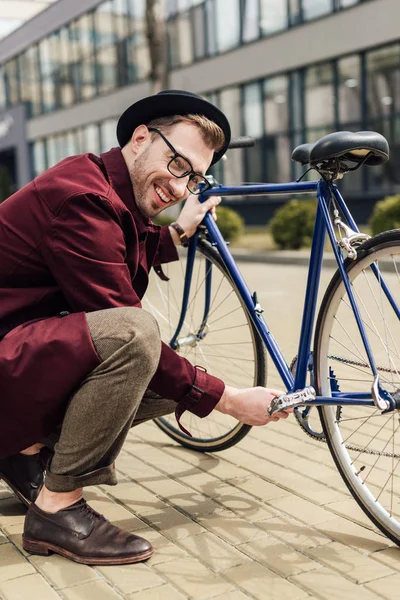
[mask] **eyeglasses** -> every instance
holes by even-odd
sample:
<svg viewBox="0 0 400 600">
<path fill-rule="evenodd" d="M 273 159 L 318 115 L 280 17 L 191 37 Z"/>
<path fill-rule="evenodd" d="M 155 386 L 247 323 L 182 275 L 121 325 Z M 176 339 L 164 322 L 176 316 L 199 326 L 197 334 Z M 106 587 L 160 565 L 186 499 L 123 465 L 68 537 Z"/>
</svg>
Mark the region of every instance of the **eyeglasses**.
<svg viewBox="0 0 400 600">
<path fill-rule="evenodd" d="M 190 162 L 184 157 L 177 152 L 161 131 L 156 128 L 148 128 L 149 131 L 159 134 L 173 154 L 173 156 L 169 161 L 167 165 L 168 170 L 175 178 L 183 178 L 189 176 L 189 179 L 186 187 L 192 194 L 197 195 L 206 190 L 211 188 L 211 185 L 205 177 L 195 172 Z"/>
</svg>

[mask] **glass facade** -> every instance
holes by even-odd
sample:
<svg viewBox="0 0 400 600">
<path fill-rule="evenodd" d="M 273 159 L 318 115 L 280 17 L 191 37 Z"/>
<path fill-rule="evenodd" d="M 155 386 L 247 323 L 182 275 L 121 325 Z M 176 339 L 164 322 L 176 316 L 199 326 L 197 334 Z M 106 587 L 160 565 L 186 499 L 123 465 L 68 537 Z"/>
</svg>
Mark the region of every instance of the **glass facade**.
<svg viewBox="0 0 400 600">
<path fill-rule="evenodd" d="M 145 37 L 145 0 L 107 0 L 91 11 L 63 26 L 0 67 L 0 109 L 17 105 L 22 101 L 27 104 L 29 117 L 33 117 L 73 105 L 113 91 L 118 88 L 145 79 L 149 72 L 149 62 L 147 44 Z"/>
<path fill-rule="evenodd" d="M 400 191 L 400 172 L 394 168 L 400 155 L 400 42 L 300 68 L 255 81 L 250 81 L 208 93 L 207 97 L 221 107 L 229 117 L 234 135 L 252 135 L 256 140 L 256 147 L 231 152 L 229 158 L 215 167 L 215 175 L 223 182 L 289 181 L 302 173 L 301 166 L 290 161 L 291 150 L 297 145 L 306 141 L 311 142 L 332 131 L 369 129 L 383 132 L 391 146 L 392 159 L 388 165 L 356 173 L 343 179 L 343 188 L 359 196 L 377 189 L 382 193 Z M 24 101 L 30 118 L 110 93 L 119 87 L 145 80 L 149 72 L 149 60 L 145 29 L 145 0 L 106 0 L 87 13 L 73 20 L 0 66 L 0 110 Z M 170 67 L 175 68 L 224 52 L 266 36 L 275 35 L 287 29 L 370 0 L 166 0 Z M 117 118 L 111 114 L 106 120 L 31 142 L 32 171 L 35 176 L 66 156 L 84 152 L 102 152 L 117 144 L 115 132 Z"/>
<path fill-rule="evenodd" d="M 107 0 L 100 3 L 95 9 L 68 23 L 19 55 L 12 58 L 0 67 L 0 107 L 10 107 L 18 104 L 22 101 L 27 103 L 28 115 L 32 117 L 66 107 L 113 91 L 121 87 L 146 79 L 149 72 L 149 57 L 145 29 L 145 14 L 146 0 Z M 211 56 L 229 51 L 243 44 L 281 32 L 287 29 L 368 0 L 166 0 L 167 11 L 168 55 L 171 68 L 177 68 Z"/>
</svg>

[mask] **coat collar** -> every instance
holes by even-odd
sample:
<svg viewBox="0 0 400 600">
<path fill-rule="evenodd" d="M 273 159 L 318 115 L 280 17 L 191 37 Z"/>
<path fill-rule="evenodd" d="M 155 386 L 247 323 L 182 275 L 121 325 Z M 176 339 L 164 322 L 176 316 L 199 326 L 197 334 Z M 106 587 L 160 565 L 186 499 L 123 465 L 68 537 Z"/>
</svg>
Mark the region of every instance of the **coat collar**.
<svg viewBox="0 0 400 600">
<path fill-rule="evenodd" d="M 139 235 L 146 233 L 150 230 L 158 229 L 149 218 L 143 216 L 140 212 L 135 201 L 132 185 L 128 169 L 120 148 L 113 148 L 109 151 L 101 154 L 101 159 L 105 168 L 108 180 L 111 186 L 124 203 L 133 216 L 136 224 Z"/>
</svg>

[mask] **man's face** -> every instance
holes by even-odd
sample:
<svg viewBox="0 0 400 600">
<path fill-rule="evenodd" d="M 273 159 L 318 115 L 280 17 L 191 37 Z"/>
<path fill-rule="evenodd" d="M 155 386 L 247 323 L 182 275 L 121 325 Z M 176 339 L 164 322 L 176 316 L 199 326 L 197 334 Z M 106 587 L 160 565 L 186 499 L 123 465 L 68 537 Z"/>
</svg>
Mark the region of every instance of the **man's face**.
<svg viewBox="0 0 400 600">
<path fill-rule="evenodd" d="M 186 186 L 190 177 L 175 178 L 168 170 L 167 166 L 174 154 L 159 135 L 154 134 L 154 140 L 145 126 L 141 126 L 135 130 L 132 139 L 132 146 L 134 153 L 134 158 L 129 168 L 130 175 L 134 191 L 136 203 L 140 211 L 144 216 L 152 218 L 166 208 L 182 202 L 190 193 Z M 197 126 L 189 123 L 179 123 L 166 132 L 166 136 L 176 151 L 188 160 L 197 174 L 205 175 L 213 157 L 213 150 L 206 145 Z"/>
</svg>

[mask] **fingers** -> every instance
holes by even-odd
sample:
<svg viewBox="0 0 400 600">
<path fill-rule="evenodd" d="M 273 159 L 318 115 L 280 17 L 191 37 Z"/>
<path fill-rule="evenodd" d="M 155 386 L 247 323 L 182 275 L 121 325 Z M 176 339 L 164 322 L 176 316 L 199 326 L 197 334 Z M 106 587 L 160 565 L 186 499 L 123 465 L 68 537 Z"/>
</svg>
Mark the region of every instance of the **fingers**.
<svg viewBox="0 0 400 600">
<path fill-rule="evenodd" d="M 214 207 L 215 207 L 221 202 L 222 198 L 218 196 L 211 196 L 203 203 L 201 205 L 204 210 L 204 212 L 206 212 Z"/>
</svg>

